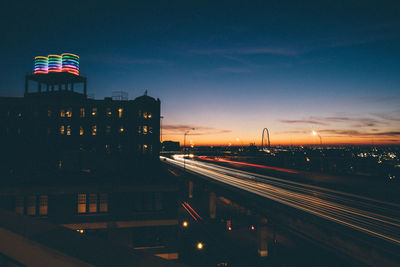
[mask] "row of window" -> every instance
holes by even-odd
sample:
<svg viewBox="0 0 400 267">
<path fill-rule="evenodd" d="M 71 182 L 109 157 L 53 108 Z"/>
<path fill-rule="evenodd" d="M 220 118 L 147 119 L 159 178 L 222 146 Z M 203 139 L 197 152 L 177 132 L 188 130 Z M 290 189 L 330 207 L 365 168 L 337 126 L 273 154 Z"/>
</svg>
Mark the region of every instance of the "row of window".
<svg viewBox="0 0 400 267">
<path fill-rule="evenodd" d="M 29 196 L 16 196 L 15 209 L 16 213 L 23 215 L 38 216 L 48 216 L 48 195 L 31 195 Z M 77 196 L 77 203 L 76 210 L 78 214 L 85 214 L 108 213 L 108 193 L 79 193 Z M 135 195 L 133 199 L 133 211 L 158 211 L 163 209 L 163 200 L 162 193 L 158 192 L 150 192 L 146 193 L 142 192 Z"/>
<path fill-rule="evenodd" d="M 78 194 L 77 199 L 77 210 L 78 214 L 93 213 L 107 213 L 108 211 L 108 195 L 105 193 L 91 193 L 87 194 L 85 193 L 81 193 L 83 194 Z"/>
<path fill-rule="evenodd" d="M 23 215 L 27 215 L 34 216 L 38 215 L 42 216 L 46 216 L 48 213 L 48 196 L 46 195 L 42 195 L 38 196 L 34 195 L 29 195 L 31 196 L 17 196 L 16 198 L 15 209 L 16 213 Z"/>
<path fill-rule="evenodd" d="M 59 129 L 59 133 L 62 135 L 70 135 L 72 134 L 72 130 L 71 125 L 61 125 Z M 145 126 L 147 125 L 143 126 L 138 126 L 138 134 L 144 134 L 142 135 L 152 134 L 153 130 L 151 126 Z M 90 129 L 90 135 L 94 135 L 93 136 L 97 135 L 98 129 L 97 125 L 92 125 Z M 85 134 L 84 126 L 80 126 L 79 129 L 79 135 L 81 135 L 81 136 Z M 111 131 L 111 126 L 107 125 L 105 128 L 105 133 L 110 135 Z M 118 129 L 118 133 L 122 134 L 125 130 L 126 131 L 124 127 L 122 126 L 121 125 Z M 48 132 L 49 136 L 51 134 L 50 129 L 51 128 L 48 128 Z"/>
<path fill-rule="evenodd" d="M 89 115 L 93 117 L 95 117 L 99 115 L 98 108 L 84 109 L 86 108 L 80 108 L 79 111 L 79 116 L 80 118 L 84 118 Z M 113 113 L 113 112 L 117 112 L 118 118 L 123 118 L 124 114 L 124 110 L 123 108 L 119 108 L 114 111 L 110 108 L 106 108 L 105 113 L 106 117 L 111 117 Z M 72 108 L 69 108 L 65 109 L 61 109 L 59 112 L 59 116 L 62 118 L 71 118 L 72 116 Z M 138 112 L 138 117 L 140 118 L 147 119 L 151 119 L 152 117 L 152 113 L 148 112 L 142 112 L 140 109 Z M 54 112 L 52 110 L 48 110 L 47 115 L 49 118 L 52 117 Z M 22 117 L 22 112 L 17 112 L 17 117 Z M 36 111 L 33 113 L 36 118 L 40 114 Z M 10 117 L 10 113 L 8 110 L 7 115 L 7 117 Z"/>
</svg>

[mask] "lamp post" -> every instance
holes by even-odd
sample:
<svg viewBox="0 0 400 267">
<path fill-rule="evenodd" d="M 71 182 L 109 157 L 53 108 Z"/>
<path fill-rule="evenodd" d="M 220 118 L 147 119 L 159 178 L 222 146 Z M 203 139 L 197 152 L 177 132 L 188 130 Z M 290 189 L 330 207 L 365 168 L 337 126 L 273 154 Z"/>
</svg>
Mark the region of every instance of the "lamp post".
<svg viewBox="0 0 400 267">
<path fill-rule="evenodd" d="M 162 142 L 163 138 L 162 133 L 162 121 L 164 117 L 162 116 L 160 116 L 160 139 L 161 151 L 163 151 L 163 146 Z"/>
<path fill-rule="evenodd" d="M 195 128 L 194 128 L 187 130 L 184 134 L 184 172 L 185 170 L 185 160 L 186 156 L 185 158 L 186 148 L 186 136 L 191 130 L 195 130 Z"/>
<path fill-rule="evenodd" d="M 318 136 L 320 140 L 320 145 L 322 145 L 322 137 L 314 130 L 313 129 L 312 133 L 314 136 Z"/>
</svg>

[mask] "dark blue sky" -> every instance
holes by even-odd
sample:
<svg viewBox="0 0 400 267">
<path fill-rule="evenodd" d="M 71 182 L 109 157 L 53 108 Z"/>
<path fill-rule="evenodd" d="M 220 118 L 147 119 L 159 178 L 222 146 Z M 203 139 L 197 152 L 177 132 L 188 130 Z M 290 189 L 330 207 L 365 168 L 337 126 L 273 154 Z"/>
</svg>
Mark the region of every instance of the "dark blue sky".
<svg viewBox="0 0 400 267">
<path fill-rule="evenodd" d="M 316 143 L 308 132 L 316 128 L 330 142 L 393 142 L 399 139 L 400 125 L 400 67 L 400 4 L 396 1 L 137 1 L 82 1 L 78 2 L 34 1 L 2 1 L 0 8 L 2 58 L 0 88 L 0 95 L 23 95 L 24 74 L 32 71 L 34 56 L 70 52 L 80 55 L 82 74 L 88 77 L 88 90 L 98 98 L 111 95 L 112 91 L 121 90 L 128 91 L 131 99 L 148 89 L 149 95 L 161 98 L 166 137 L 179 140 L 186 127 L 197 127 L 197 135 L 193 135 L 193 143 L 231 143 L 257 141 L 263 127 L 270 126 L 273 140 L 280 143 Z"/>
</svg>

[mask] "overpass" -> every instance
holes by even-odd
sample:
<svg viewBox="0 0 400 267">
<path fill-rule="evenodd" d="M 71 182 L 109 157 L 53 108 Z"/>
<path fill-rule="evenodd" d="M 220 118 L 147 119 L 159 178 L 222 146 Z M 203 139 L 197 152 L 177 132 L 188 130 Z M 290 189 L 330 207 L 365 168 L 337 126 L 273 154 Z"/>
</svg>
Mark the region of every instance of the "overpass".
<svg viewBox="0 0 400 267">
<path fill-rule="evenodd" d="M 170 158 L 161 156 L 161 160 L 170 165 L 180 169 L 184 169 L 188 174 L 193 175 L 210 182 L 258 196 L 274 203 L 279 203 L 283 210 L 286 206 L 306 214 L 320 218 L 319 225 L 328 222 L 337 227 L 351 230 L 352 241 L 344 240 L 349 237 L 344 235 L 340 238 L 336 237 L 333 239 L 324 233 L 312 237 L 351 256 L 357 258 L 361 262 L 371 264 L 381 264 L 385 262 L 388 266 L 395 264 L 396 260 L 390 259 L 393 255 L 396 259 L 400 248 L 400 209 L 399 205 L 373 199 L 366 197 L 279 178 L 241 170 L 237 168 L 231 168 L 189 158 L 185 158 L 181 155 L 175 155 Z M 297 231 L 310 235 L 307 231 L 307 227 L 299 227 L 295 226 Z M 376 252 L 381 249 L 380 253 Z"/>
</svg>

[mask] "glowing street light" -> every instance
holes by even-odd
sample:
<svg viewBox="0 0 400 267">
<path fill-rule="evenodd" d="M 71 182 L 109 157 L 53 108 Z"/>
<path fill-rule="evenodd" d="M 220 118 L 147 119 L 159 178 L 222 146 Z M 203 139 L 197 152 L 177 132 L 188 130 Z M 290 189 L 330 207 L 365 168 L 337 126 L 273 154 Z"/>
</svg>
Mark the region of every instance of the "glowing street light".
<svg viewBox="0 0 400 267">
<path fill-rule="evenodd" d="M 196 247 L 198 250 L 202 250 L 204 248 L 204 244 L 202 242 L 198 242 L 196 246 Z"/>
<path fill-rule="evenodd" d="M 320 140 L 320 145 L 322 145 L 322 137 L 318 134 L 319 133 L 314 130 L 312 132 L 313 137 L 314 136 L 318 136 Z"/>
<path fill-rule="evenodd" d="M 186 228 L 190 225 L 189 224 L 187 221 L 183 221 L 182 224 L 183 227 Z"/>
</svg>

